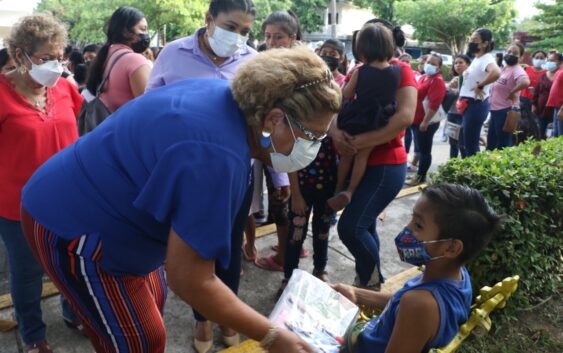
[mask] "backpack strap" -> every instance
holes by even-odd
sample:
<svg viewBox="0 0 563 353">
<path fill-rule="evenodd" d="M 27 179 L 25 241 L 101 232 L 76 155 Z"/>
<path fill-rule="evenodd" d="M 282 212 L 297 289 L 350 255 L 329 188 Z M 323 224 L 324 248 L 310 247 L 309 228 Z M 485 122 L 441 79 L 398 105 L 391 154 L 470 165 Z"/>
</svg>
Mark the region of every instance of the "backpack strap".
<svg viewBox="0 0 563 353">
<path fill-rule="evenodd" d="M 119 59 L 130 52 L 129 51 L 125 51 L 117 56 L 113 61 L 110 66 L 108 72 L 103 79 L 96 91 L 96 97 L 100 97 L 99 96 L 103 91 L 106 83 L 114 66 Z"/>
</svg>

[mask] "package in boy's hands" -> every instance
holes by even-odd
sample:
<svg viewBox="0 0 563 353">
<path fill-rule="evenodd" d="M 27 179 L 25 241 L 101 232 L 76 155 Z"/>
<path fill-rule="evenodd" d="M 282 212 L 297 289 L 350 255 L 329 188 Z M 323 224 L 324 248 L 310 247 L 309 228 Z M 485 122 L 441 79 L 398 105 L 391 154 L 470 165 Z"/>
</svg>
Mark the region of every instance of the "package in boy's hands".
<svg viewBox="0 0 563 353">
<path fill-rule="evenodd" d="M 331 288 L 324 282 L 304 271 L 295 269 L 288 284 L 269 317 L 271 321 L 282 327 L 293 331 L 315 348 L 317 352 L 328 353 L 337 353 L 340 347 L 346 332 L 356 320 L 359 310 L 357 306 L 342 295 Z"/>
</svg>

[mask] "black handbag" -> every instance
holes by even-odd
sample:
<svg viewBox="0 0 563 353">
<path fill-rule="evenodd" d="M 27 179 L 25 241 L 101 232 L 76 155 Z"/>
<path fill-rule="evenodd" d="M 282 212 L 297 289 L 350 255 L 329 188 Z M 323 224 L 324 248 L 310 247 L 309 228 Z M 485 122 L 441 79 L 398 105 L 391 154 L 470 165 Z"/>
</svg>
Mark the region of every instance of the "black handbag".
<svg viewBox="0 0 563 353">
<path fill-rule="evenodd" d="M 100 96 L 104 89 L 105 85 L 114 66 L 119 59 L 130 52 L 127 51 L 117 56 L 111 65 L 106 75 L 100 84 L 97 89 L 95 98 L 89 102 L 84 102 L 78 116 L 78 130 L 80 137 L 91 131 L 106 119 L 111 113 L 100 98 Z"/>
</svg>

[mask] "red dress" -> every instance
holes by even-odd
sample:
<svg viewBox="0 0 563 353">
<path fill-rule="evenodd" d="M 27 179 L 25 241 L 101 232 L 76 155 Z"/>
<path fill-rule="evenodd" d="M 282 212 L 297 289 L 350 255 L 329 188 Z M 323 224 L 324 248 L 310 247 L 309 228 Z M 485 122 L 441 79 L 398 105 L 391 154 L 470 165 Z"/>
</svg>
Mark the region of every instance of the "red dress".
<svg viewBox="0 0 563 353">
<path fill-rule="evenodd" d="M 64 79 L 59 79 L 54 87 L 46 89 L 46 100 L 45 113 L 37 109 L 24 97 L 18 93 L 10 79 L 3 74 L 0 74 L 0 136 L 0 217 L 19 222 L 20 216 L 20 207 L 21 189 L 36 169 L 51 156 L 76 140 L 78 136 L 76 118 L 83 100 L 76 87 Z"/>
</svg>

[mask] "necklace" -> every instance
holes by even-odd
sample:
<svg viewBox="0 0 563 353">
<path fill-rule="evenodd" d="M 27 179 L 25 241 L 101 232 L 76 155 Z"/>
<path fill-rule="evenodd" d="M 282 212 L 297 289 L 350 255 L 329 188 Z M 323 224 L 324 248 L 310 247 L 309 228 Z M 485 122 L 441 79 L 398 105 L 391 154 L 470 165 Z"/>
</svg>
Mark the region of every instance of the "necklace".
<svg viewBox="0 0 563 353">
<path fill-rule="evenodd" d="M 200 47 L 204 49 L 204 51 L 209 58 L 214 62 L 218 61 L 218 57 L 214 55 L 212 55 L 212 51 L 205 42 L 203 36 L 208 34 L 206 33 L 199 36 L 199 41 Z"/>
</svg>

